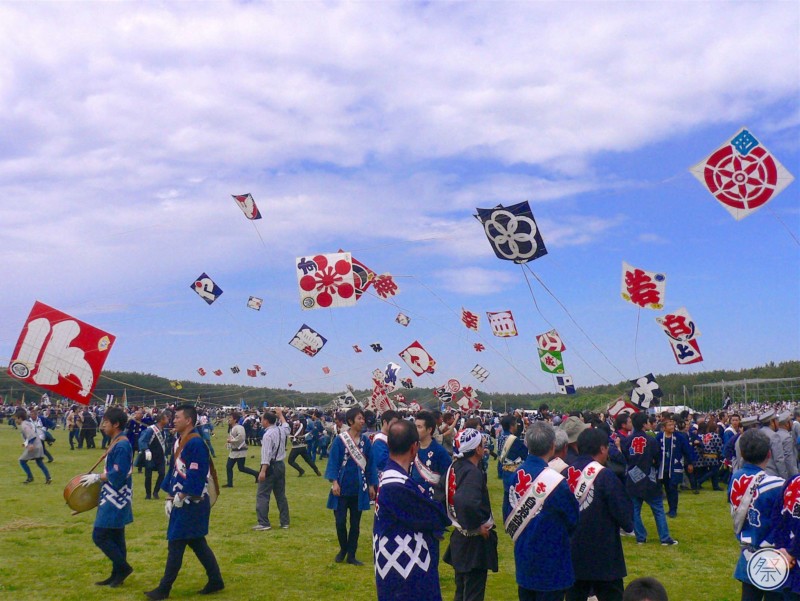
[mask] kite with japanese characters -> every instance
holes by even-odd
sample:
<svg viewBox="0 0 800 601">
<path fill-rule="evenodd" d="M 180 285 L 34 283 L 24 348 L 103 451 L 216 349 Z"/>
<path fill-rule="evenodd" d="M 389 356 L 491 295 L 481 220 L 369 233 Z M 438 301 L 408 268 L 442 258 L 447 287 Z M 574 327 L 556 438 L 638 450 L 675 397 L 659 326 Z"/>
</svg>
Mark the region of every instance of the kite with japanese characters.
<svg viewBox="0 0 800 601">
<path fill-rule="evenodd" d="M 479 316 L 475 313 L 462 307 L 461 312 L 461 320 L 465 327 L 476 332 L 480 331 L 479 330 Z"/>
<path fill-rule="evenodd" d="M 475 216 L 482 224 L 486 235 L 497 257 L 506 260 L 521 264 L 539 258 L 547 253 L 542 237 L 527 201 L 507 207 L 500 205 L 491 209 L 482 209 L 478 208 Z"/>
<path fill-rule="evenodd" d="M 658 404 L 658 400 L 662 398 L 663 394 L 652 373 L 630 381 L 633 386 L 630 396 L 630 402 L 635 405 L 643 409 L 648 409 L 653 404 Z"/>
<path fill-rule="evenodd" d="M 371 285 L 376 276 L 375 272 L 351 255 L 354 284 L 355 288 L 356 300 L 359 300 L 362 295 Z M 345 253 L 345 250 L 339 249 L 338 253 Z"/>
<path fill-rule="evenodd" d="M 396 323 L 397 323 L 405 327 L 409 325 L 410 321 L 410 317 L 409 317 L 402 312 L 397 315 L 395 319 Z"/>
<path fill-rule="evenodd" d="M 88 406 L 102 368 L 116 337 L 36 300 L 31 310 L 16 345 L 7 372 L 15 378 L 40 387 Z"/>
<path fill-rule="evenodd" d="M 248 307 L 257 311 L 260 311 L 263 303 L 263 299 L 256 297 L 250 296 L 247 303 Z"/>
<path fill-rule="evenodd" d="M 391 275 L 387 273 L 385 274 L 379 275 L 373 279 L 373 287 L 377 295 L 384 299 L 398 295 L 399 288 Z"/>
<path fill-rule="evenodd" d="M 487 312 L 487 317 L 494 336 L 499 337 L 514 337 L 518 335 L 515 322 L 511 311 L 501 311 L 499 312 Z"/>
<path fill-rule="evenodd" d="M 302 309 L 311 309 L 352 306 L 356 304 L 356 298 L 351 253 L 333 253 L 298 258 L 295 263 Z"/>
<path fill-rule="evenodd" d="M 659 310 L 663 308 L 666 282 L 666 276 L 662 273 L 646 271 L 635 267 L 623 261 L 621 291 L 622 298 L 638 307 Z"/>
<path fill-rule="evenodd" d="M 715 150 L 706 158 L 689 169 L 714 197 L 736 220 L 740 220 L 756 211 L 783 191 L 795 179 L 788 171 L 748 129 L 742 128 L 734 137 Z"/>
<path fill-rule="evenodd" d="M 702 362 L 703 358 L 696 338 L 701 334 L 684 306 L 675 311 L 656 318 L 656 322 L 661 326 L 667 336 L 677 362 L 682 365 Z"/>
<path fill-rule="evenodd" d="M 537 349 L 539 356 L 541 368 L 544 372 L 555 374 L 564 374 L 564 369 L 563 358 L 561 352 L 557 351 L 550 351 L 542 349 Z"/>
<path fill-rule="evenodd" d="M 321 335 L 308 325 L 304 323 L 289 343 L 292 346 L 312 357 L 316 355 L 324 346 L 327 342 L 327 339 Z"/>
<path fill-rule="evenodd" d="M 425 373 L 433 374 L 435 370 L 436 362 L 427 352 L 418 341 L 414 341 L 405 349 L 398 354 L 405 362 L 415 375 L 419 376 Z"/>
<path fill-rule="evenodd" d="M 471 374 L 482 383 L 485 382 L 489 375 L 488 370 L 477 364 L 476 364 L 474 368 L 471 370 Z"/>
<path fill-rule="evenodd" d="M 190 286 L 198 295 L 210 305 L 223 293 L 222 289 L 215 283 L 211 279 L 206 273 L 202 273 Z"/>
<path fill-rule="evenodd" d="M 236 203 L 245 215 L 247 219 L 252 220 L 261 219 L 261 215 L 257 207 L 251 194 L 248 193 L 243 195 L 232 195 Z"/>
<path fill-rule="evenodd" d="M 560 336 L 556 330 L 553 329 L 545 333 L 536 336 L 537 343 L 537 347 L 543 350 L 563 352 L 566 348 Z"/>
<path fill-rule="evenodd" d="M 556 375 L 556 385 L 558 393 L 567 395 L 576 394 L 576 390 L 571 375 Z"/>
</svg>

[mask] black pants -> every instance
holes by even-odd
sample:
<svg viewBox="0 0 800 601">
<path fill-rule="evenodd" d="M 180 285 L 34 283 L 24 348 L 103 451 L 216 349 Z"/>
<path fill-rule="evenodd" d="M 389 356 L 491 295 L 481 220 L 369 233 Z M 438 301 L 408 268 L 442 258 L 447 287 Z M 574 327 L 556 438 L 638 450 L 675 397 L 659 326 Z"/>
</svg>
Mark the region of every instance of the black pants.
<svg viewBox="0 0 800 601">
<path fill-rule="evenodd" d="M 764 591 L 757 588 L 751 584 L 742 582 L 742 590 L 741 601 L 781 601 L 785 599 L 783 593 L 779 591 Z"/>
<path fill-rule="evenodd" d="M 127 559 L 127 552 L 124 528 L 101 528 L 95 527 L 92 534 L 93 542 L 112 562 L 112 576 L 122 574 L 128 566 Z"/>
<path fill-rule="evenodd" d="M 610 581 L 599 581 L 577 580 L 573 586 L 567 592 L 566 597 L 566 601 L 587 601 L 588 597 L 593 594 L 597 597 L 598 601 L 623 601 L 624 585 L 622 579 Z"/>
<path fill-rule="evenodd" d="M 537 591 L 521 588 L 523 587 L 518 587 L 518 591 L 519 601 L 563 601 L 566 590 L 556 591 Z"/>
<path fill-rule="evenodd" d="M 246 457 L 241 457 L 237 458 L 228 458 L 226 466 L 227 484 L 229 487 L 233 487 L 233 468 L 235 464 L 239 471 L 250 475 L 257 479 L 259 472 L 245 466 Z"/>
<path fill-rule="evenodd" d="M 673 484 L 669 478 L 665 478 L 659 481 L 665 491 L 668 505 L 668 512 L 674 515 L 677 514 L 679 495 L 677 483 Z"/>
<path fill-rule="evenodd" d="M 156 461 L 151 461 L 146 463 L 145 472 L 145 490 L 147 499 L 151 497 L 151 491 L 156 498 L 157 498 L 162 483 L 165 476 L 165 463 L 163 459 Z M 152 475 L 155 470 L 157 474 L 156 480 L 154 489 L 151 487 L 152 481 Z"/>
<path fill-rule="evenodd" d="M 484 600 L 488 570 L 479 569 L 475 569 L 468 572 L 455 572 L 455 592 L 454 601 L 482 601 Z"/>
<path fill-rule="evenodd" d="M 172 540 L 168 540 L 168 556 L 164 575 L 157 589 L 165 594 L 169 594 L 181 568 L 185 549 L 187 545 L 191 548 L 206 571 L 209 584 L 223 584 L 219 567 L 215 556 L 208 544 L 205 537 L 200 538 Z"/>
<path fill-rule="evenodd" d="M 341 552 L 346 553 L 348 558 L 355 558 L 360 532 L 360 523 L 362 511 L 358 507 L 358 495 L 352 496 L 340 496 L 338 508 L 334 511 L 337 535 L 338 540 Z M 350 515 L 350 527 L 348 535 L 347 522 L 347 513 L 349 509 Z"/>
<path fill-rule="evenodd" d="M 304 447 L 294 447 L 290 452 L 288 460 L 288 464 L 298 471 L 301 476 L 306 472 L 297 464 L 296 460 L 298 456 L 302 457 L 306 462 L 314 471 L 318 476 L 320 473 L 318 468 L 317 468 L 313 458 L 309 454 L 307 447 L 303 446 Z"/>
</svg>

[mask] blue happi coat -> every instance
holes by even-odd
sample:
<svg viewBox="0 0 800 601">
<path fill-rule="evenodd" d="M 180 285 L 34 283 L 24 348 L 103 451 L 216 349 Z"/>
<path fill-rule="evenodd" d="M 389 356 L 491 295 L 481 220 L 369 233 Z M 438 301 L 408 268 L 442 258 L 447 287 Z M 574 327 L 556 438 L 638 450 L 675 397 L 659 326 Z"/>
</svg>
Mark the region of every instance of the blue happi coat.
<svg viewBox="0 0 800 601">
<path fill-rule="evenodd" d="M 780 497 L 773 507 L 772 524 L 772 541 L 776 547 L 786 549 L 792 557 L 800 558 L 800 474 L 786 481 L 782 488 Z M 786 586 L 792 593 L 800 593 L 800 567 L 796 564 L 790 571 Z"/>
<path fill-rule="evenodd" d="M 444 478 L 447 471 L 452 462 L 450 455 L 439 443 L 432 439 L 430 445 L 425 449 L 420 448 L 417 456 L 421 463 L 437 474 Z M 421 486 L 428 498 L 433 499 L 435 485 L 430 483 L 425 480 L 420 472 L 412 463 L 410 471 L 410 476 L 414 482 Z"/>
<path fill-rule="evenodd" d="M 372 453 L 373 457 L 379 477 L 383 470 L 384 470 L 389 458 L 389 452 L 386 435 L 381 432 L 377 432 L 372 439 Z"/>
<path fill-rule="evenodd" d="M 334 510 L 338 509 L 340 498 L 347 496 L 358 496 L 359 509 L 363 511 L 370 508 L 369 486 L 378 486 L 377 470 L 372 455 L 372 446 L 367 435 L 362 434 L 356 443 L 360 451 L 367 460 L 366 469 L 362 471 L 356 462 L 352 459 L 340 437 L 336 436 L 330 450 L 324 477 L 331 481 L 338 481 L 341 491 L 341 497 L 336 497 L 330 491 L 326 507 Z"/>
<path fill-rule="evenodd" d="M 510 434 L 504 438 L 502 447 L 498 445 L 498 465 L 503 482 L 503 503 L 502 507 L 503 515 L 506 515 L 510 509 L 508 498 L 509 489 L 514 481 L 516 474 L 516 470 L 528 456 L 528 451 L 521 437 L 518 436 L 513 442 L 508 452 L 501 463 L 500 458 L 507 438 Z"/>
<path fill-rule="evenodd" d="M 661 459 L 658 474 L 659 479 L 669 480 L 673 484 L 679 484 L 683 481 L 684 467 L 684 461 L 688 464 L 694 464 L 697 460 L 697 456 L 690 444 L 687 436 L 681 432 L 675 431 L 670 438 L 665 437 L 664 432 L 660 432 L 655 436 L 659 443 L 661 454 Z"/>
<path fill-rule="evenodd" d="M 739 543 L 742 548 L 734 572 L 734 577 L 740 581 L 750 583 L 747 573 L 747 560 L 754 551 L 763 546 L 771 547 L 773 543 L 772 528 L 773 510 L 780 506 L 782 489 L 784 481 L 778 477 L 766 475 L 758 487 L 758 493 L 752 503 L 741 531 L 737 538 Z M 753 478 L 763 471 L 760 467 L 745 462 L 741 469 L 734 472 L 730 479 L 728 489 L 728 501 L 734 508 L 738 507 L 745 492 L 752 482 Z"/>
<path fill-rule="evenodd" d="M 107 481 L 102 484 L 94 527 L 99 528 L 122 528 L 133 521 L 132 506 L 132 472 L 133 450 L 124 433 L 120 433 L 105 460 L 105 470 Z"/>
<path fill-rule="evenodd" d="M 439 541 L 450 522 L 442 504 L 430 500 L 419 485 L 414 482 L 400 465 L 389 459 L 382 475 L 375 503 L 375 514 L 373 530 L 373 549 L 378 601 L 442 601 L 438 572 L 439 556 Z"/>
<path fill-rule="evenodd" d="M 576 529 L 579 518 L 579 506 L 565 478 L 546 499 L 540 512 L 530 522 L 514 543 L 517 584 L 522 588 L 535 591 L 559 591 L 571 587 L 575 581 L 570 546 L 570 537 Z M 543 469 L 550 469 L 544 460 L 535 456 L 529 455 L 515 474 L 508 494 L 513 496 L 521 477 L 533 483 Z M 509 516 L 504 510 L 504 520 Z"/>
<path fill-rule="evenodd" d="M 175 540 L 201 538 L 207 535 L 211 508 L 207 490 L 207 485 L 210 463 L 209 450 L 196 428 L 191 433 L 198 435 L 188 441 L 178 456 L 177 453 L 181 439 L 176 440 L 173 455 L 172 467 L 161 487 L 171 498 L 180 493 L 188 496 L 183 506 L 173 508 L 170 516 L 167 536 L 167 540 Z"/>
</svg>

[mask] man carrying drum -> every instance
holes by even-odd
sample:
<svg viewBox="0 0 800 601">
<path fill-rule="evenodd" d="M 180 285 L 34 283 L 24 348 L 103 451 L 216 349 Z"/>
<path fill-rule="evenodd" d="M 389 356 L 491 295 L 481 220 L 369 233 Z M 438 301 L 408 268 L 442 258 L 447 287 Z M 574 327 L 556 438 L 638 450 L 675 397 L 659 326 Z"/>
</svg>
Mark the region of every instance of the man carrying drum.
<svg viewBox="0 0 800 601">
<path fill-rule="evenodd" d="M 101 423 L 101 430 L 112 440 L 105 457 L 103 474 L 89 473 L 80 478 L 81 485 L 87 487 L 96 483 L 102 484 L 93 533 L 93 540 L 96 545 L 112 562 L 112 572 L 110 577 L 95 583 L 100 586 L 119 587 L 134 570 L 127 561 L 127 552 L 125 540 L 125 526 L 133 521 L 132 506 L 132 472 L 133 450 L 123 430 L 128 419 L 122 408 L 111 407 L 106 412 Z"/>
</svg>

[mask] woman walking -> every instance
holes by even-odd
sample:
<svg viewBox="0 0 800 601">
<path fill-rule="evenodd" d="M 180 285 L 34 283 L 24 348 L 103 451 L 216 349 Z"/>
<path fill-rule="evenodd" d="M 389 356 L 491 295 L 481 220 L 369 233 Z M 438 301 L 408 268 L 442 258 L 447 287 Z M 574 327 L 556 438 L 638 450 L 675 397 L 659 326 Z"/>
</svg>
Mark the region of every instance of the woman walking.
<svg viewBox="0 0 800 601">
<path fill-rule="evenodd" d="M 30 468 L 27 463 L 30 460 L 34 460 L 45 476 L 47 485 L 52 482 L 50 475 L 43 461 L 44 455 L 44 451 L 41 439 L 37 435 L 36 428 L 28 418 L 27 410 L 19 406 L 15 411 L 14 416 L 15 421 L 21 432 L 25 449 L 19 459 L 20 465 L 28 478 L 22 483 L 27 484 L 33 482 L 33 475 Z"/>
</svg>

